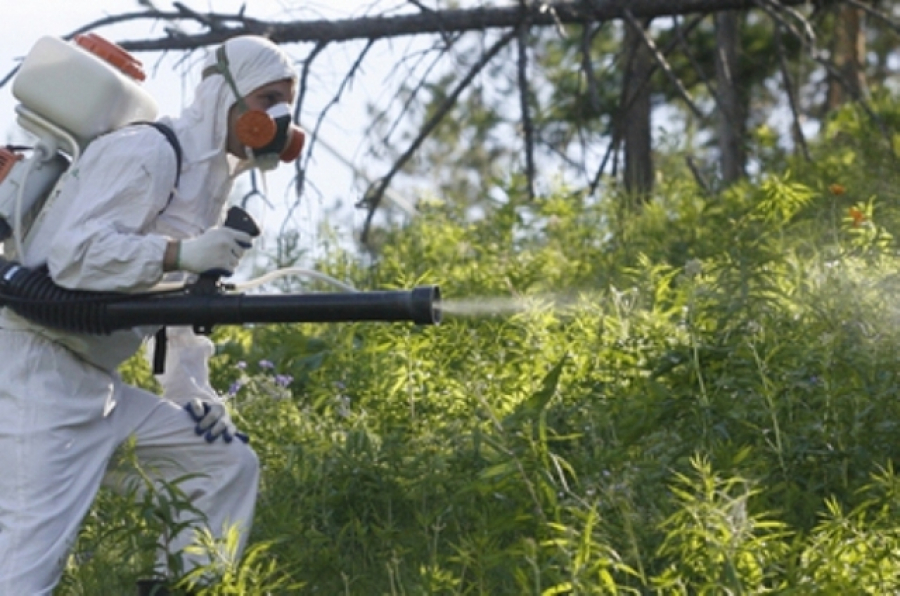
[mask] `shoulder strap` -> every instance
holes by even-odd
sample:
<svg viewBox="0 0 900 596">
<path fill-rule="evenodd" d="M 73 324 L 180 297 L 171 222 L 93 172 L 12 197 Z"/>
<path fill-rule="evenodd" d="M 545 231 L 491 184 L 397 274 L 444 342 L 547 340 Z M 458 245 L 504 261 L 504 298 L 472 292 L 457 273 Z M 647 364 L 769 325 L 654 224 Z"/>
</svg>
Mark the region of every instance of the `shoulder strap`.
<svg viewBox="0 0 900 596">
<path fill-rule="evenodd" d="M 177 187 L 180 181 L 182 161 L 182 148 L 178 139 L 173 130 L 168 126 L 162 123 L 153 121 L 136 122 L 136 124 L 146 124 L 153 127 L 165 136 L 175 152 L 177 165 L 175 181 L 175 187 Z M 153 374 L 158 375 L 164 372 L 166 355 L 167 341 L 166 327 L 163 326 L 156 332 L 155 337 L 153 359 Z M 170 193 L 168 201 L 171 202 L 172 196 Z"/>
<path fill-rule="evenodd" d="M 178 139 L 173 130 L 167 125 L 160 122 L 150 121 L 141 121 L 134 124 L 145 124 L 151 126 L 164 135 L 174 150 L 176 157 L 177 167 L 175 181 L 175 187 L 177 187 L 180 181 L 183 156 L 182 148 Z"/>
</svg>

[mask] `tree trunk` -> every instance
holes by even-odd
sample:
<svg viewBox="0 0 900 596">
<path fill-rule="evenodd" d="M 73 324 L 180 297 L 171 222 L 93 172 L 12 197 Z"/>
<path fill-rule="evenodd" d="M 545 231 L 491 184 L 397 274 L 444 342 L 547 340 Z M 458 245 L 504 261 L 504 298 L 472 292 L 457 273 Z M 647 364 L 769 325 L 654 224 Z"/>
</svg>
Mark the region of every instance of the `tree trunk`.
<svg viewBox="0 0 900 596">
<path fill-rule="evenodd" d="M 864 13 L 861 9 L 845 4 L 840 4 L 834 8 L 835 14 L 834 35 L 832 45 L 832 61 L 836 72 L 829 76 L 826 110 L 831 111 L 845 103 L 862 97 L 866 89 L 866 81 L 864 68 L 866 48 L 866 40 L 863 25 Z"/>
<path fill-rule="evenodd" d="M 626 191 L 646 201 L 652 191 L 654 179 L 652 152 L 651 113 L 651 88 L 648 80 L 652 71 L 652 55 L 643 40 L 641 33 L 626 25 L 625 44 L 627 55 L 625 63 L 626 70 L 624 78 L 624 109 L 620 123 L 624 145 L 625 174 L 624 178 Z"/>
<path fill-rule="evenodd" d="M 717 95 L 719 111 L 719 142 L 721 174 L 725 184 L 731 184 L 745 176 L 746 158 L 745 134 L 747 117 L 741 84 L 738 58 L 740 13 L 733 11 L 716 13 L 716 40 L 717 44 L 716 59 Z"/>
</svg>

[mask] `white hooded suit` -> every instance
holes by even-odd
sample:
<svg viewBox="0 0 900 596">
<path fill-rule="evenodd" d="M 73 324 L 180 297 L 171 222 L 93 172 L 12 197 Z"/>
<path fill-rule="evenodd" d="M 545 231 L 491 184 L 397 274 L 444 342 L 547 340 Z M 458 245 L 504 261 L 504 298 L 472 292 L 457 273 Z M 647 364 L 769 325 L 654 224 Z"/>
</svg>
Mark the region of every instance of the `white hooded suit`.
<svg viewBox="0 0 900 596">
<path fill-rule="evenodd" d="M 165 374 L 160 377 L 164 397 L 124 384 L 115 371 L 119 364 L 134 354 L 153 329 L 122 330 L 109 336 L 90 336 L 47 330 L 3 309 L 0 317 L 0 595 L 49 594 L 59 580 L 70 547 L 100 485 L 119 475 L 107 474 L 107 466 L 117 446 L 134 436 L 138 455 L 148 468 L 169 480 L 196 473 L 201 476 L 179 484 L 216 534 L 236 523 L 246 535 L 252 520 L 258 480 L 258 462 L 252 450 L 240 440 L 207 442 L 194 431 L 195 423 L 181 406 L 192 398 L 219 399 L 208 383 L 207 360 L 214 350 L 210 341 L 186 328 L 170 329 Z M 191 238 L 221 222 L 238 160 L 226 154 L 228 109 L 237 100 L 223 76 L 213 74 L 199 83 L 193 102 L 179 117 L 161 120 L 173 129 L 183 149 L 181 180 L 173 195 L 176 166 L 175 152 L 165 137 L 151 126 L 130 126 L 93 141 L 69 171 L 61 193 L 45 210 L 25 240 L 24 265 L 47 265 L 57 285 L 84 290 L 142 291 L 158 283 L 163 275 L 163 257 L 167 240 Z M 297 78 L 288 59 L 274 44 L 257 37 L 240 37 L 224 43 L 231 72 L 242 96 L 267 83 Z M 191 542 L 191 532 L 182 532 L 171 549 L 176 550 Z M 216 62 L 212 51 L 206 65 Z"/>
</svg>

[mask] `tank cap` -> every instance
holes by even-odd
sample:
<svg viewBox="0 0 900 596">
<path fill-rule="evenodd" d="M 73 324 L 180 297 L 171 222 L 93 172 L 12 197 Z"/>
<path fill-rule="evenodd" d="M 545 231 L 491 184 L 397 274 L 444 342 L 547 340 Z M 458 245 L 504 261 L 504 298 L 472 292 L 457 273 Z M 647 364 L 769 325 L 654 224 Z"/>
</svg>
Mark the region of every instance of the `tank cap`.
<svg viewBox="0 0 900 596">
<path fill-rule="evenodd" d="M 146 74 L 143 69 L 142 63 L 120 46 L 95 33 L 77 34 L 74 39 L 79 46 L 107 62 L 135 80 L 143 82 L 146 78 Z"/>
</svg>

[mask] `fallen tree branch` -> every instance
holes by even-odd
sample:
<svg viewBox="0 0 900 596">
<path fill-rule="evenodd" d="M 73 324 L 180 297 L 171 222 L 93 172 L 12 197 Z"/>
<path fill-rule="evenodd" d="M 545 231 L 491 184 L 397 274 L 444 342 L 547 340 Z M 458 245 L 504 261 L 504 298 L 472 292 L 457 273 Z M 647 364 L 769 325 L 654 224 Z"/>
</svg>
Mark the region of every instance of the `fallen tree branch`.
<svg viewBox="0 0 900 596">
<path fill-rule="evenodd" d="M 81 29 L 86 30 L 134 20 L 196 21 L 201 24 L 216 23 L 216 29 L 192 35 L 180 35 L 154 39 L 119 41 L 129 51 L 187 50 L 217 44 L 235 35 L 248 34 L 264 35 L 277 43 L 326 42 L 485 30 L 516 27 L 522 18 L 521 7 L 512 5 L 499 7 L 482 7 L 429 11 L 391 16 L 377 16 L 347 19 L 280 22 L 254 19 L 242 14 L 207 13 L 203 14 L 151 10 L 107 17 L 94 22 Z M 553 26 L 622 19 L 627 9 L 637 19 L 644 19 L 728 10 L 754 9 L 754 0 L 575 0 L 531 4 L 528 8 L 528 17 L 533 26 Z M 777 0 L 783 7 L 808 5 L 810 0 Z"/>
</svg>

